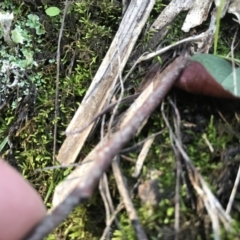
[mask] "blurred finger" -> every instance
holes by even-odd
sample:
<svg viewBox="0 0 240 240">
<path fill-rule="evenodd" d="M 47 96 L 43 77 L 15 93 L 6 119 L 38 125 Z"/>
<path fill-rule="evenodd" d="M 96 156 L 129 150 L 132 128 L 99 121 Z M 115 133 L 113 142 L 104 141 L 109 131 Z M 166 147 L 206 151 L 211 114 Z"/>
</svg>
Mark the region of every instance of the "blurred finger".
<svg viewBox="0 0 240 240">
<path fill-rule="evenodd" d="M 39 195 L 27 181 L 14 169 L 6 163 L 0 158 L 0 240 L 15 240 L 20 239 L 37 223 L 43 218 L 46 213 L 45 207 Z"/>
</svg>

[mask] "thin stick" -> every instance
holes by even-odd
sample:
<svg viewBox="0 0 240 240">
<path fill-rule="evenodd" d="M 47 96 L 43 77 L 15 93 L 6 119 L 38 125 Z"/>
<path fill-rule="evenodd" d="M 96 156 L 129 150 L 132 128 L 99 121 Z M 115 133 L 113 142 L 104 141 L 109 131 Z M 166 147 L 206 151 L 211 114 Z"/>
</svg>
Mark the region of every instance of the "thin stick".
<svg viewBox="0 0 240 240">
<path fill-rule="evenodd" d="M 136 211 L 133 204 L 129 194 L 129 192 L 125 183 L 124 184 L 124 179 L 122 173 L 120 169 L 119 162 L 117 158 L 116 156 L 112 163 L 112 167 L 114 176 L 117 184 L 118 190 L 122 198 L 126 209 L 128 214 L 128 216 L 135 231 L 138 240 L 146 240 L 148 239 L 144 231 L 141 223 L 139 219 Z"/>
<path fill-rule="evenodd" d="M 179 238 L 180 226 L 180 179 L 182 170 L 181 165 L 181 155 L 178 149 L 176 149 L 176 147 L 173 142 L 173 137 L 170 133 L 172 146 L 175 153 L 176 159 L 176 164 L 177 168 L 176 173 L 176 177 L 175 196 L 175 222 L 174 226 L 175 232 L 175 240 L 178 240 Z M 175 114 L 174 119 L 175 132 L 177 137 L 179 141 L 181 141 L 180 122 L 181 121 L 179 112 L 177 108 L 175 103 L 173 102 L 171 98 L 168 98 L 168 100 L 172 106 L 174 110 Z"/>
<path fill-rule="evenodd" d="M 106 185 L 105 181 L 106 177 L 106 174 L 104 174 L 102 178 L 100 180 L 99 187 L 99 191 L 103 201 L 105 209 L 106 215 L 106 226 L 109 223 L 110 219 L 110 207 L 107 199 L 106 192 Z"/>
<path fill-rule="evenodd" d="M 145 141 L 141 151 L 140 150 L 140 155 L 139 153 L 135 166 L 133 174 L 132 172 L 132 177 L 137 178 L 138 178 L 141 173 L 144 163 L 145 160 L 152 145 L 154 141 L 154 137 L 152 137 Z"/>
<path fill-rule="evenodd" d="M 111 226 L 111 225 L 115 219 L 117 215 L 120 211 L 124 209 L 124 205 L 122 201 L 121 201 L 114 212 L 113 213 L 108 224 L 105 228 L 101 237 L 100 240 L 105 240 L 108 233 L 109 233 Z M 125 238 L 123 239 L 125 240 Z"/>
<path fill-rule="evenodd" d="M 154 52 L 150 53 L 147 52 L 142 54 L 134 64 L 131 68 L 127 74 L 124 78 L 124 82 L 126 80 L 133 71 L 135 69 L 136 65 L 143 61 L 145 61 L 151 59 L 164 53 L 171 49 L 184 43 L 191 42 L 196 42 L 203 39 L 205 35 L 205 33 L 202 33 L 198 35 L 193 37 L 189 37 L 181 40 L 173 44 L 160 49 Z"/>
<path fill-rule="evenodd" d="M 234 91 L 234 95 L 238 96 L 237 95 L 238 93 L 237 89 L 238 91 L 237 80 L 236 71 L 234 57 L 234 46 L 237 34 L 238 31 L 236 31 L 234 35 L 233 40 L 231 46 L 231 53 L 232 65 L 233 75 Z"/>
<path fill-rule="evenodd" d="M 235 180 L 234 184 L 229 200 L 226 210 L 226 213 L 229 214 L 230 214 L 231 210 L 234 200 L 237 190 L 240 180 L 240 164 L 239 166 L 237 176 Z"/>
<path fill-rule="evenodd" d="M 165 127 L 164 129 L 149 136 L 143 140 L 137 143 L 130 147 L 126 148 L 125 148 L 122 150 L 121 150 L 120 154 L 124 154 L 135 150 L 135 149 L 140 147 L 141 146 L 148 140 L 152 138 L 154 138 L 162 134 L 163 134 L 163 133 L 166 129 Z"/>
<path fill-rule="evenodd" d="M 59 86 L 60 70 L 61 52 L 60 54 L 61 41 L 64 27 L 65 21 L 65 19 L 70 2 L 67 0 L 66 0 L 64 9 L 62 21 L 59 36 L 58 40 L 57 55 L 57 59 L 56 57 L 57 63 L 57 73 L 56 78 L 55 97 L 55 103 L 54 122 L 54 128 L 53 139 L 54 137 L 53 144 L 53 161 L 54 161 L 53 165 L 55 165 L 56 154 L 57 136 L 57 126 L 59 111 Z"/>
</svg>

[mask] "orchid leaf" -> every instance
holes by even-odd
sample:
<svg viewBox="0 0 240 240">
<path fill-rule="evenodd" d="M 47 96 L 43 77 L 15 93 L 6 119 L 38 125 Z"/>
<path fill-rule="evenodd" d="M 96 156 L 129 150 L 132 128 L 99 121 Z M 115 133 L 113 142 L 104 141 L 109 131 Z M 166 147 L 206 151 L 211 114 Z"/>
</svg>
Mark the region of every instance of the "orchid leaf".
<svg viewBox="0 0 240 240">
<path fill-rule="evenodd" d="M 212 88 L 212 92 L 216 92 L 216 85 L 217 84 L 212 81 L 216 81 L 219 85 L 220 84 L 223 89 L 221 90 L 221 94 L 217 94 L 217 97 L 221 97 L 222 92 L 223 93 L 223 97 L 227 97 L 226 96 L 224 92 L 229 92 L 232 96 L 233 97 L 240 97 L 240 68 L 235 69 L 235 76 L 232 70 L 232 65 L 226 60 L 220 57 L 214 55 L 208 54 L 197 54 L 191 57 L 191 61 L 200 63 L 204 68 L 201 71 L 205 70 L 210 74 L 212 78 L 206 76 L 205 74 L 205 79 L 198 79 L 200 80 L 206 84 L 206 79 L 207 77 L 208 87 L 207 94 L 205 95 L 208 95 L 211 89 L 208 88 Z M 212 94 L 209 94 L 214 96 L 215 94 L 216 93 Z M 201 93 L 204 94 L 206 93 Z"/>
<path fill-rule="evenodd" d="M 236 74 L 235 77 L 233 72 L 225 78 L 223 82 L 222 83 L 223 88 L 229 91 L 236 96 L 240 96 L 240 68 L 237 68 L 235 71 Z M 236 78 L 236 79 L 233 78 L 237 77 Z"/>
<path fill-rule="evenodd" d="M 215 80 L 217 80 L 221 85 L 221 83 L 232 71 L 232 67 L 230 63 L 226 60 L 220 57 L 210 54 L 195 54 L 192 58 L 191 56 L 191 60 L 196 61 L 202 64 L 205 68 L 212 76 Z"/>
</svg>

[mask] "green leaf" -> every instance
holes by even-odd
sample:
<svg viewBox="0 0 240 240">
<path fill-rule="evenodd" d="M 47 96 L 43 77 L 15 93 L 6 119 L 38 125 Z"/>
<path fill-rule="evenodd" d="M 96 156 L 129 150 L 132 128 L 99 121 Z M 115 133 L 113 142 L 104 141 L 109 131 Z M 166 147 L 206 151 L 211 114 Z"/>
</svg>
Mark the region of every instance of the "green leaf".
<svg viewBox="0 0 240 240">
<path fill-rule="evenodd" d="M 51 17 L 59 15 L 59 14 L 61 11 L 59 8 L 55 7 L 50 7 L 45 10 L 45 11 L 47 15 Z"/>
<path fill-rule="evenodd" d="M 240 68 L 236 68 L 236 79 L 234 79 L 234 75 L 232 69 L 232 65 L 226 60 L 220 57 L 214 55 L 208 54 L 197 54 L 192 57 L 191 56 L 191 60 L 196 61 L 202 64 L 205 68 L 218 83 L 226 90 L 230 92 L 235 96 L 240 96 Z"/>
<path fill-rule="evenodd" d="M 28 22 L 27 20 L 26 25 L 30 27 L 30 28 L 34 28 L 34 29 L 39 26 L 39 17 L 37 15 L 33 14 L 29 14 L 28 17 Z"/>
<path fill-rule="evenodd" d="M 23 32 L 19 31 L 19 29 L 15 28 L 12 32 L 11 30 L 11 35 L 12 39 L 16 44 L 21 43 L 19 44 L 23 44 L 24 38 L 22 35 L 22 33 Z"/>
<path fill-rule="evenodd" d="M 174 208 L 171 207 L 167 209 L 167 216 L 172 216 L 174 213 Z"/>
<path fill-rule="evenodd" d="M 240 68 L 237 68 L 235 71 L 236 75 L 236 79 L 234 79 L 234 74 L 233 72 L 225 78 L 223 82 L 221 84 L 224 88 L 225 89 L 229 91 L 236 96 L 240 96 Z"/>
<path fill-rule="evenodd" d="M 191 56 L 191 60 L 196 61 L 202 64 L 209 73 L 221 84 L 222 81 L 232 72 L 232 68 L 230 63 L 224 59 L 220 57 L 214 56 L 216 55 L 206 54 L 197 54 L 192 57 Z"/>
</svg>

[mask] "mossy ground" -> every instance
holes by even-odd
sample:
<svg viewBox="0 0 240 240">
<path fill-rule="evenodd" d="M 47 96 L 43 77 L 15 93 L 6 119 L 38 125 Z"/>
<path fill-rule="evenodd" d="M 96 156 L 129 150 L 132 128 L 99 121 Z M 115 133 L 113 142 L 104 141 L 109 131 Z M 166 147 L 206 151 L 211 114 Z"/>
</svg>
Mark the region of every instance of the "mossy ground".
<svg viewBox="0 0 240 240">
<path fill-rule="evenodd" d="M 27 110 L 25 116 L 21 117 L 19 113 L 23 111 L 25 105 L 20 102 L 17 110 L 10 107 L 12 99 L 9 99 L 8 105 L 1 111 L 1 123 L 0 130 L 2 143 L 8 135 L 13 145 L 12 150 L 6 143 L 0 154 L 20 170 L 39 192 L 45 201 L 46 205 L 50 207 L 54 187 L 68 174 L 70 170 L 52 170 L 36 172 L 35 169 L 42 169 L 55 163 L 52 159 L 55 87 L 56 71 L 56 63 L 47 60 L 55 58 L 57 43 L 61 21 L 61 16 L 50 18 L 44 14 L 44 8 L 51 6 L 63 8 L 63 4 L 55 1 L 42 1 L 38 3 L 21 2 L 21 16 L 18 11 L 19 1 L 14 1 L 10 4 L 5 0 L 1 7 L 5 11 L 13 11 L 19 14 L 16 22 L 22 19 L 32 12 L 36 12 L 46 32 L 38 46 L 40 51 L 34 54 L 34 59 L 42 64 L 38 67 L 30 69 L 28 74 L 35 72 L 41 73 L 41 82 L 37 90 L 36 103 Z M 181 131 L 183 143 L 190 158 L 210 185 L 212 189 L 225 208 L 231 191 L 239 162 L 239 151 L 231 151 L 238 148 L 240 136 L 240 110 L 236 101 L 214 99 L 209 97 L 195 96 L 175 89 L 170 92 L 169 96 L 175 100 L 181 116 Z M 121 18 L 121 8 L 117 1 L 103 0 L 87 0 L 73 3 L 66 18 L 61 47 L 61 56 L 59 110 L 57 149 L 59 149 L 64 139 L 64 131 L 76 111 L 116 32 Z M 147 179 L 151 170 L 156 170 L 160 173 L 159 184 L 161 191 L 161 199 L 153 214 L 148 206 L 143 205 L 135 192 L 133 200 L 149 239 L 173 239 L 174 213 L 174 198 L 176 179 L 176 160 L 172 148 L 168 130 L 166 127 L 159 107 L 152 115 L 148 123 L 144 128 L 140 136 L 136 137 L 128 144 L 131 146 L 155 132 L 165 130 L 155 140 L 145 161 L 143 172 L 138 182 Z M 58 229 L 46 239 L 99 239 L 105 226 L 105 210 L 99 194 L 97 192 L 88 204 L 78 207 Z M 181 182 L 181 193 L 180 224 L 181 228 L 180 239 L 210 239 L 211 227 L 206 228 L 206 216 L 199 216 L 196 210 L 191 207 L 191 199 L 185 183 Z M 218 54 L 225 55 L 229 53 L 236 25 L 228 15 L 221 23 L 218 47 Z M 118 230 L 113 228 L 113 239 L 135 239 L 135 235 L 125 210 L 119 214 L 119 220 L 122 228 Z M 182 13 L 176 20 L 173 25 L 169 27 L 169 32 L 166 38 L 171 42 L 185 37 L 180 28 L 186 13 Z M 134 165 L 122 160 L 123 171 L 131 186 L 137 181 L 131 177 Z M 118 203 L 119 197 L 116 193 L 116 187 L 109 171 L 110 187 L 113 192 L 114 202 Z M 173 110 L 166 99 L 166 113 L 170 122 L 173 123 Z M 157 6 L 150 20 L 151 22 L 159 10 L 170 1 L 158 1 Z M 95 143 L 93 138 L 81 153 L 81 158 L 88 153 Z M 233 217 L 236 217 L 236 226 L 239 226 L 239 210 L 236 199 Z M 138 151 L 134 151 L 126 155 L 134 159 L 137 157 Z M 240 58 L 239 46 L 235 51 L 235 58 Z M 206 30 L 207 26 L 201 25 L 196 31 Z M 13 91 L 13 99 L 17 92 Z"/>
</svg>

